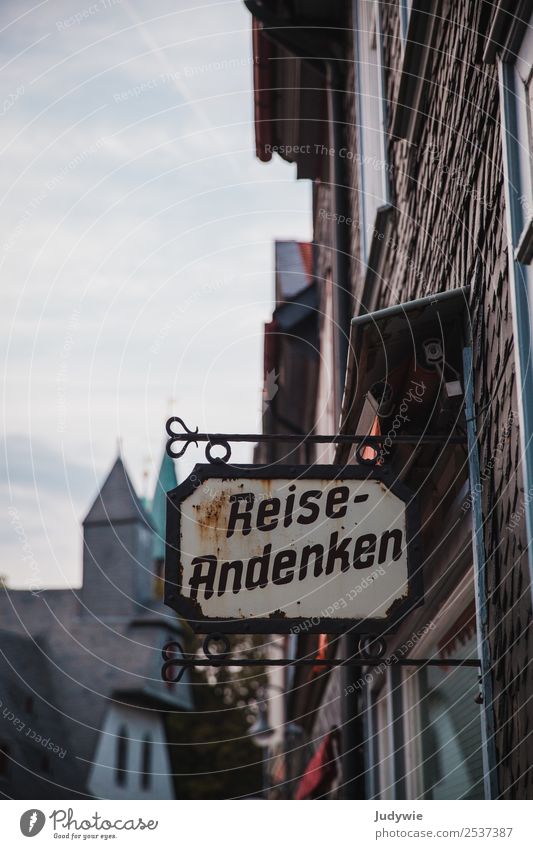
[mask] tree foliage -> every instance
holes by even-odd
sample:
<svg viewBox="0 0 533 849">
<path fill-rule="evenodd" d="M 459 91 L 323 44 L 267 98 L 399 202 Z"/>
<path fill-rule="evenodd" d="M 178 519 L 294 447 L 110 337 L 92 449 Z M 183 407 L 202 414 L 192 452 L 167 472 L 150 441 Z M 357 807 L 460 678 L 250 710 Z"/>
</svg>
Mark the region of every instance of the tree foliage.
<svg viewBox="0 0 533 849">
<path fill-rule="evenodd" d="M 167 732 L 171 748 L 172 769 L 175 779 L 176 797 L 184 799 L 219 799 L 258 795 L 262 788 L 262 752 L 250 739 L 248 731 L 255 718 L 253 706 L 265 681 L 260 668 L 206 667 L 193 670 L 191 676 L 194 710 L 167 714 Z M 257 637 L 242 637 L 231 650 L 249 657 L 263 657 L 263 650 Z M 204 656 L 197 646 L 193 647 L 200 658 Z"/>
</svg>

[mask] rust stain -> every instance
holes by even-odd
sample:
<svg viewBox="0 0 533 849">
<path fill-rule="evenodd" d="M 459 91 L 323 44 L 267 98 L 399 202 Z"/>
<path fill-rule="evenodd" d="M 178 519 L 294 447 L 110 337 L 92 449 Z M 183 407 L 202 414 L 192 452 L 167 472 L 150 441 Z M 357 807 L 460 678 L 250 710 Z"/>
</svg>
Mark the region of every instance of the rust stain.
<svg viewBox="0 0 533 849">
<path fill-rule="evenodd" d="M 409 590 L 405 590 L 407 591 L 400 597 L 396 598 L 389 608 L 387 610 L 384 616 L 388 618 L 390 617 L 392 618 L 394 613 L 395 613 L 397 608 L 401 606 L 409 597 Z"/>
<path fill-rule="evenodd" d="M 213 540 L 213 532 L 216 534 L 222 532 L 223 516 L 227 502 L 227 493 L 222 491 L 215 496 L 199 505 L 195 505 L 198 512 L 196 519 L 198 530 L 200 540 L 205 544 Z"/>
<path fill-rule="evenodd" d="M 266 618 L 273 619 L 283 619 L 287 618 L 287 616 L 286 612 L 280 609 L 278 609 L 269 614 Z"/>
<path fill-rule="evenodd" d="M 232 479 L 222 479 L 222 485 L 219 491 L 204 501 L 194 506 L 196 512 L 195 519 L 199 544 L 217 555 L 220 560 L 231 559 L 234 555 L 225 551 L 226 529 L 229 518 L 229 497 L 237 492 L 242 492 L 247 484 L 246 480 L 237 482 Z M 253 483 L 262 490 L 265 497 L 272 498 L 272 481 L 268 479 L 256 479 Z"/>
</svg>

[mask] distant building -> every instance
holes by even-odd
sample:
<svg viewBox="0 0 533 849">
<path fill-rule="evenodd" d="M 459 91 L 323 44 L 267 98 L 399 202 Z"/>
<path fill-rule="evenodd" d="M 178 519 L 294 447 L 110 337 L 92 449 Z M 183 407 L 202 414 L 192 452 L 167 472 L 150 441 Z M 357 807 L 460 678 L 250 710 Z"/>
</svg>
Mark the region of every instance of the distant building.
<svg viewBox="0 0 533 849">
<path fill-rule="evenodd" d="M 311 458 L 307 451 L 305 436 L 314 429 L 316 382 L 319 366 L 319 339 L 318 294 L 312 271 L 312 244 L 293 241 L 275 241 L 275 308 L 270 322 L 264 326 L 264 375 L 262 415 L 264 432 L 282 435 L 288 433 L 302 436 L 302 445 L 292 442 L 260 443 L 255 450 L 254 461 L 263 463 L 272 462 L 308 462 Z"/>
<path fill-rule="evenodd" d="M 83 523 L 83 581 L 80 589 L 21 591 L 2 588 L 0 596 L 0 678 L 5 683 L 0 694 L 0 793 L 13 798 L 67 798 L 74 795 L 102 798 L 175 798 L 165 723 L 165 712 L 192 709 L 191 691 L 187 679 L 178 684 L 165 684 L 161 679 L 161 650 L 166 641 L 182 634 L 181 624 L 161 601 L 162 540 L 164 536 L 165 492 L 177 485 L 173 462 L 165 453 L 151 506 L 141 504 L 119 455 Z"/>
<path fill-rule="evenodd" d="M 531 117 L 533 82 L 533 22 L 530 2 L 449 2 L 442 4 L 356 0 L 346 3 L 300 3 L 295 0 L 244 0 L 252 15 L 256 152 L 263 162 L 277 155 L 295 165 L 297 178 L 312 180 L 313 274 L 320 314 L 319 373 L 311 375 L 303 363 L 294 384 L 318 383 L 314 416 L 297 403 L 288 410 L 292 427 L 319 432 L 391 436 L 389 453 L 380 461 L 419 498 L 422 520 L 424 603 L 406 615 L 396 633 L 387 635 L 388 655 L 415 661 L 431 657 L 444 665 L 417 667 L 391 663 L 376 671 L 360 663 L 326 671 L 303 667 L 286 671 L 285 728 L 299 724 L 299 740 L 267 759 L 273 795 L 389 799 L 533 798 L 533 663 L 532 592 L 533 558 L 533 397 L 531 294 L 533 282 L 533 135 Z M 355 657 L 357 640 L 297 634 L 287 640 L 286 651 L 297 657 L 317 650 L 322 656 Z M 348 445 L 337 444 L 329 454 L 309 458 L 344 465 L 369 461 Z M 415 379 L 424 389 L 424 402 L 409 404 L 409 385 Z M 481 689 L 477 667 L 447 668 L 444 661 L 467 659 L 480 664 Z M 393 443 L 394 434 L 421 438 L 413 444 Z M 465 444 L 445 444 L 450 433 Z"/>
</svg>

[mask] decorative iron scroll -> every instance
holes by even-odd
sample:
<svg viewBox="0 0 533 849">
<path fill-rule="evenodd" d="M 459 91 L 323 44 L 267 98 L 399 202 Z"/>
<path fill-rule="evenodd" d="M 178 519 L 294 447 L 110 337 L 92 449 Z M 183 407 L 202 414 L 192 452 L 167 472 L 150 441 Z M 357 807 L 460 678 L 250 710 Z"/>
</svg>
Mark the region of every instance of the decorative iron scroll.
<svg viewBox="0 0 533 849">
<path fill-rule="evenodd" d="M 357 446 L 356 452 L 358 462 L 364 465 L 376 465 L 383 455 L 383 446 L 386 438 L 397 444 L 420 445 L 446 445 L 465 444 L 465 435 L 406 434 L 388 435 L 342 434 L 323 435 L 311 434 L 265 434 L 215 433 L 199 432 L 198 427 L 193 431 L 188 428 L 181 417 L 173 416 L 166 422 L 166 431 L 169 438 L 166 445 L 166 449 L 169 456 L 176 459 L 184 455 L 189 445 L 193 442 L 198 448 L 200 442 L 206 443 L 205 455 L 209 463 L 227 463 L 231 457 L 231 443 L 240 442 L 260 443 L 293 442 L 300 444 L 349 444 Z M 222 448 L 225 454 L 220 457 L 214 456 L 212 452 L 216 448 Z M 364 449 L 374 449 L 374 457 L 364 456 Z M 174 448 L 175 443 L 185 443 L 178 452 Z M 178 432 L 173 428 L 178 424 L 184 431 Z"/>
<path fill-rule="evenodd" d="M 166 644 L 162 651 L 163 663 L 161 673 L 163 681 L 170 684 L 179 682 L 187 669 L 206 667 L 262 667 L 285 666 L 297 667 L 308 666 L 329 668 L 339 666 L 358 666 L 375 667 L 383 664 L 417 667 L 433 666 L 448 667 L 480 667 L 480 661 L 476 659 L 424 658 L 399 658 L 394 655 L 390 658 L 385 658 L 387 648 L 385 640 L 381 637 L 363 635 L 359 638 L 357 652 L 350 658 L 320 658 L 315 654 L 300 658 L 248 658 L 234 655 L 230 650 L 230 641 L 226 634 L 212 633 L 205 637 L 203 644 L 204 658 L 199 658 L 195 655 L 186 653 L 179 641 L 172 641 Z M 218 651 L 212 652 L 212 644 L 222 645 Z"/>
</svg>

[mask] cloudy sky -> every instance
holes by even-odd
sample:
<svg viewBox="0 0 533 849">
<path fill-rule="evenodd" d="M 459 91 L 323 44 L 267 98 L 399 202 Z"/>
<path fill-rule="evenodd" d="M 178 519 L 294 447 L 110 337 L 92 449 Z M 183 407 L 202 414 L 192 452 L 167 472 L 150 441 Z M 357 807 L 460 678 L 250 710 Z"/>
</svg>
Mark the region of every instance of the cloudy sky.
<svg viewBox="0 0 533 849">
<path fill-rule="evenodd" d="M 125 461 L 138 489 L 151 488 L 164 443 L 164 423 L 170 410 L 201 429 L 247 431 L 259 428 L 263 323 L 272 311 L 274 238 L 310 238 L 310 190 L 284 162 L 259 163 L 254 156 L 250 17 L 242 1 L 120 0 L 25 2 L 3 2 L 0 11 L 0 102 L 2 162 L 0 252 L 2 270 L 3 448 L 1 456 L 2 561 L 0 571 L 12 586 L 77 584 L 81 576 L 80 522 L 114 458 L 120 437 Z M 191 450 L 178 469 L 183 477 L 201 455 Z M 243 462 L 251 457 L 244 445 L 233 456 Z M 149 470 L 149 487 L 142 477 Z"/>
</svg>

